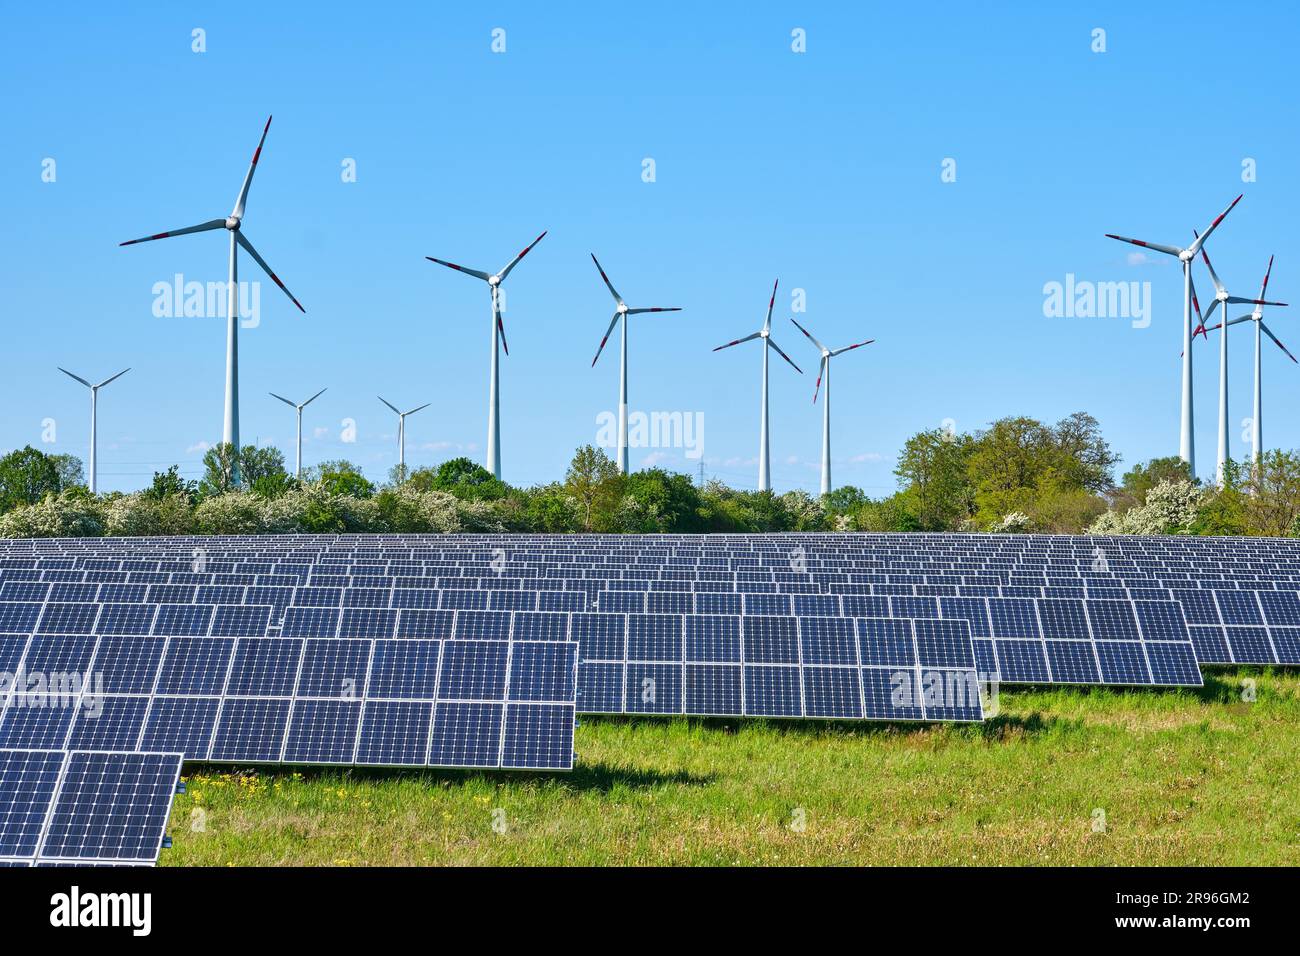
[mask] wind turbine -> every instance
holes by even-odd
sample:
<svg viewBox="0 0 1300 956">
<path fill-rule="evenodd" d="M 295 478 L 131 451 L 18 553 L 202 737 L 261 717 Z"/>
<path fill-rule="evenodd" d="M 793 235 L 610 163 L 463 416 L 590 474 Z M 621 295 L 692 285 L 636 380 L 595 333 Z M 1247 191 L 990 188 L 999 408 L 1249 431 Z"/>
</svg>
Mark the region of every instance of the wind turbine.
<svg viewBox="0 0 1300 956">
<path fill-rule="evenodd" d="M 1256 468 L 1261 458 L 1262 440 L 1262 420 L 1261 329 L 1294 362 L 1298 361 L 1262 321 L 1263 304 L 1285 305 L 1282 303 L 1272 303 L 1264 300 L 1273 262 L 1273 256 L 1271 256 L 1261 288 L 1259 300 L 1250 300 L 1256 306 L 1251 313 L 1211 327 L 1215 329 L 1222 329 L 1221 335 L 1227 336 L 1225 325 L 1230 326 L 1249 320 L 1255 322 L 1254 398 L 1252 440 L 1252 460 Z"/>
<path fill-rule="evenodd" d="M 592 253 L 592 258 L 604 282 L 617 304 L 613 317 L 592 361 L 593 368 L 615 326 L 622 319 L 619 405 L 618 466 L 620 472 L 626 475 L 629 471 L 628 456 L 628 433 L 627 356 L 628 338 L 627 319 L 629 315 L 682 311 L 679 307 L 629 308 L 611 283 L 596 257 Z"/>
<path fill-rule="evenodd" d="M 513 269 L 546 235 L 546 230 L 494 275 L 464 267 L 426 255 L 430 261 L 488 282 L 492 304 L 492 339 L 490 372 L 487 468 L 496 478 L 500 479 L 499 445 L 500 441 L 499 412 L 499 356 L 498 345 L 508 353 L 500 306 L 499 291 L 501 284 Z"/>
<path fill-rule="evenodd" d="M 238 372 L 238 317 L 237 246 L 241 246 L 274 282 L 305 315 L 305 310 L 248 240 L 241 230 L 247 197 L 271 121 L 269 116 L 230 216 L 211 220 L 197 225 L 160 233 L 121 243 L 124 246 L 176 236 L 224 228 L 230 233 L 227 297 L 227 347 L 223 431 L 223 442 L 238 451 L 239 445 Z M 232 468 L 232 480 L 236 486 L 241 482 L 237 453 Z"/>
<path fill-rule="evenodd" d="M 1222 328 L 1220 339 L 1219 427 L 1216 483 L 1222 487 L 1228 456 L 1228 342 L 1226 328 Z M 1221 304 L 1225 317 L 1227 304 L 1253 304 L 1258 310 L 1264 305 L 1286 306 L 1286 303 L 1268 302 L 1263 299 L 1264 291 L 1259 299 L 1249 299 L 1231 295 L 1221 282 L 1208 257 L 1206 250 L 1202 247 L 1201 254 L 1216 290 L 1216 296 L 1205 313 L 1198 331 L 1204 332 L 1204 322 L 1208 320 Z"/>
<path fill-rule="evenodd" d="M 381 396 L 376 397 L 399 416 L 398 444 L 399 456 L 399 472 L 404 479 L 405 477 L 404 448 L 405 450 L 404 431 L 405 418 L 429 406 L 430 402 L 405 412 L 401 411 Z"/>
<path fill-rule="evenodd" d="M 823 434 L 821 496 L 828 495 L 832 489 L 831 484 L 830 433 L 830 358 L 872 343 L 874 339 L 832 350 L 827 348 L 806 329 L 792 318 L 790 319 L 796 326 L 821 353 L 818 377 L 813 400 L 815 404 L 823 377 L 826 383 L 826 397 L 823 404 Z"/>
<path fill-rule="evenodd" d="M 91 493 L 96 493 L 97 489 L 97 396 L 98 390 L 126 373 L 130 368 L 126 369 L 97 384 L 93 384 L 85 379 L 65 369 L 58 367 L 62 372 L 90 389 L 91 401 L 91 421 L 89 459 L 89 489 Z"/>
<path fill-rule="evenodd" d="M 295 472 L 295 479 L 301 479 L 302 445 L 302 415 L 303 409 L 328 389 L 323 389 L 301 404 L 296 404 L 288 399 L 275 393 L 268 393 L 273 397 L 293 407 L 296 411 L 297 426 Z"/>
<path fill-rule="evenodd" d="M 1180 438 L 1180 458 L 1187 463 L 1191 476 L 1195 475 L 1194 442 L 1193 380 L 1191 357 L 1191 343 L 1193 332 L 1191 321 L 1191 264 L 1204 243 L 1243 196 L 1239 194 L 1229 205 L 1189 247 L 1185 248 L 1151 243 L 1114 234 L 1106 234 L 1107 237 L 1177 257 L 1182 265 L 1184 283 L 1184 303 Z"/>
<path fill-rule="evenodd" d="M 770 337 L 770 326 L 776 291 L 779 279 L 774 284 L 765 321 L 761 330 L 713 349 L 714 352 L 756 339 L 762 339 L 764 343 L 762 370 L 759 474 L 758 491 L 770 491 L 770 483 L 769 427 L 768 423 L 769 411 L 769 347 L 774 350 L 802 375 L 802 370 L 782 351 Z"/>
</svg>

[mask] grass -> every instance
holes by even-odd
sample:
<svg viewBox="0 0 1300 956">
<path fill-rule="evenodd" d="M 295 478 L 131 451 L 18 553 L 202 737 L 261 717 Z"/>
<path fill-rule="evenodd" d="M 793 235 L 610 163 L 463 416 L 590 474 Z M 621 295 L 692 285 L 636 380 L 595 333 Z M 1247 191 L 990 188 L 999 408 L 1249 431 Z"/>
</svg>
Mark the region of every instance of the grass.
<svg viewBox="0 0 1300 956">
<path fill-rule="evenodd" d="M 187 793 L 177 797 L 162 865 L 656 865 L 807 864 L 1298 865 L 1300 849 L 1300 673 L 1246 668 L 1208 672 L 1202 690 L 1029 689 L 1002 693 L 1000 715 L 981 726 L 947 727 L 671 719 L 582 719 L 576 741 L 579 763 L 571 775 L 302 769 L 229 773 L 209 767 L 187 768 Z M 1255 682 L 1255 701 L 1241 700 L 1248 680 Z"/>
</svg>

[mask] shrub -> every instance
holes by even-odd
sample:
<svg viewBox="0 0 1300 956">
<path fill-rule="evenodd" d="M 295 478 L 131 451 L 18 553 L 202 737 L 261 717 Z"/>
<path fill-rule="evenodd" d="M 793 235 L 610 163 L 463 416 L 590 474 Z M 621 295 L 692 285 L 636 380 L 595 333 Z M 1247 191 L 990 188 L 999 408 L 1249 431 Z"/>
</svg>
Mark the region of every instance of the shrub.
<svg viewBox="0 0 1300 956">
<path fill-rule="evenodd" d="M 104 520 L 102 507 L 98 499 L 77 489 L 48 495 L 38 503 L 15 508 L 0 518 L 0 537 L 11 538 L 61 537 L 94 537 L 104 534 Z"/>
</svg>

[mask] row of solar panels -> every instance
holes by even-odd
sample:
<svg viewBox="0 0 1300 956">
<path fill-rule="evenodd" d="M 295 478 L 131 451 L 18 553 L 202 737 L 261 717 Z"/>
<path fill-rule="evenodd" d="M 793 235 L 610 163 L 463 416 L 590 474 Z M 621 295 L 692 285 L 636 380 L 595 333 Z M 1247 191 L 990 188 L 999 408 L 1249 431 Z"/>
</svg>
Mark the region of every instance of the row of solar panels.
<svg viewBox="0 0 1300 956">
<path fill-rule="evenodd" d="M 289 606 L 280 618 L 269 606 L 205 605 L 0 603 L 0 631 L 51 637 L 59 635 L 148 636 L 150 640 L 172 637 L 260 637 L 273 633 L 282 638 L 504 640 L 577 641 L 581 668 L 608 658 L 595 648 L 615 633 L 624 643 L 627 660 L 689 660 L 690 635 L 704 627 L 727 627 L 758 641 L 782 627 L 792 636 L 837 622 L 890 617 L 937 623 L 959 621 L 968 626 L 975 661 L 984 675 L 1009 683 L 1201 684 L 1196 654 L 1181 608 L 1174 602 L 1145 601 L 997 598 L 845 598 L 826 604 L 792 609 L 788 604 L 777 614 L 734 614 L 570 612 L 419 608 L 341 608 Z M 1137 654 L 1133 646 L 1123 652 L 1133 665 L 1119 669 L 1104 653 L 1089 647 L 1100 640 L 1117 646 L 1157 642 L 1164 645 L 1154 653 Z M 1296 649 L 1300 628 L 1261 628 L 1264 646 Z M 1093 669 L 1051 657 L 1068 654 L 1097 663 Z M 757 647 L 735 660 L 763 661 Z M 1224 636 L 1221 628 L 1205 635 L 1207 647 Z M 667 659 L 655 649 L 668 646 Z"/>
<path fill-rule="evenodd" d="M 579 640 L 587 618 L 604 613 L 631 614 L 635 620 L 663 615 L 717 614 L 746 616 L 955 618 L 970 621 L 975 638 L 1076 639 L 1087 635 L 1130 641 L 1149 631 L 1183 640 L 1189 622 L 1198 662 L 1210 664 L 1255 663 L 1300 664 L 1300 599 L 1294 591 L 1212 591 L 1165 594 L 1128 595 L 1123 598 L 1034 598 L 1018 596 L 806 595 L 605 591 L 599 593 L 511 591 L 446 591 L 351 589 L 303 589 L 272 596 L 250 588 L 246 597 L 308 603 L 258 605 L 158 603 L 161 598 L 178 596 L 169 585 L 166 591 L 149 590 L 140 603 L 0 602 L 0 633 L 64 633 L 259 636 L 278 626 L 283 637 L 465 637 L 551 640 L 569 633 L 568 613 L 581 611 L 571 636 Z M 237 602 L 246 594 L 226 592 L 217 596 Z M 200 600 L 203 588 L 191 589 L 184 596 Z M 341 602 L 362 606 L 336 607 Z"/>
<path fill-rule="evenodd" d="M 383 563 L 323 562 L 313 564 L 244 559 L 167 559 L 163 561 L 85 558 L 11 558 L 0 565 L 0 580 L 54 580 L 161 581 L 165 578 L 143 578 L 139 575 L 192 575 L 194 581 L 211 580 L 207 575 L 241 575 L 256 579 L 284 578 L 267 582 L 300 584 L 311 575 L 327 578 L 383 578 L 401 580 L 425 578 L 504 578 L 537 579 L 564 578 L 747 581 L 822 581 L 826 583 L 899 584 L 1006 584 L 1021 580 L 1037 583 L 1064 581 L 1084 584 L 1133 581 L 1174 580 L 1184 581 L 1297 580 L 1300 572 L 1216 571 L 1193 567 L 1183 572 L 1094 571 L 1089 568 L 900 567 L 895 564 L 877 567 L 861 562 L 783 563 L 768 567 L 714 567 L 596 562 L 499 562 L 487 561 Z"/>
<path fill-rule="evenodd" d="M 464 767 L 471 766 L 565 770 L 572 767 L 577 648 L 574 642 L 391 640 L 310 640 L 283 638 L 33 636 L 29 638 L 0 638 L 0 648 L 16 681 L 0 701 L 0 746 L 68 749 L 176 751 L 189 760 Z M 89 675 L 89 679 L 67 681 L 55 688 L 52 675 Z"/>
<path fill-rule="evenodd" d="M 108 541 L 139 549 L 211 542 L 235 546 L 297 548 L 320 551 L 343 547 L 350 550 L 384 550 L 398 548 L 447 548 L 499 542 L 552 547 L 666 547 L 737 550 L 779 547 L 792 543 L 810 542 L 827 549 L 946 547 L 974 550 L 1013 550 L 1018 551 L 1091 550 L 1096 547 L 1147 551 L 1300 549 L 1295 538 L 1278 538 L 1093 535 L 981 534 L 935 532 L 885 533 L 855 532 L 798 532 L 719 534 L 660 533 L 639 535 L 584 533 L 562 535 L 503 533 L 446 534 L 434 533 L 231 535 L 185 535 L 165 537 L 14 539 L 12 547 L 38 548 L 91 546 Z"/>
<path fill-rule="evenodd" d="M 146 560 L 186 557 L 200 552 L 211 556 L 240 555 L 252 560 L 275 560 L 295 562 L 372 561 L 430 561 L 489 560 L 505 556 L 512 560 L 535 560 L 637 563 L 650 562 L 778 564 L 796 555 L 808 560 L 825 562 L 872 561 L 882 563 L 934 563 L 1053 566 L 1084 566 L 1104 561 L 1121 566 L 1206 565 L 1297 565 L 1297 552 L 1271 548 L 1260 551 L 1230 551 L 1157 553 L 1124 551 L 1108 553 L 1099 547 L 1072 553 L 1045 553 L 925 547 L 828 549 L 813 543 L 745 550 L 628 547 L 616 544 L 591 548 L 565 547 L 532 547 L 514 540 L 448 549 L 334 549 L 321 551 L 223 544 L 202 539 L 192 545 L 130 548 L 131 559 Z M 77 555 L 104 559 L 127 553 L 122 542 L 106 539 L 107 543 L 81 546 L 61 544 L 42 548 L 10 547 L 11 542 L 0 541 L 0 556 L 5 560 L 57 559 Z"/>
<path fill-rule="evenodd" d="M 0 749 L 0 866 L 65 865 L 153 865 L 163 845 L 165 828 L 179 784 L 182 759 L 177 753 L 94 752 L 29 749 Z"/>
</svg>

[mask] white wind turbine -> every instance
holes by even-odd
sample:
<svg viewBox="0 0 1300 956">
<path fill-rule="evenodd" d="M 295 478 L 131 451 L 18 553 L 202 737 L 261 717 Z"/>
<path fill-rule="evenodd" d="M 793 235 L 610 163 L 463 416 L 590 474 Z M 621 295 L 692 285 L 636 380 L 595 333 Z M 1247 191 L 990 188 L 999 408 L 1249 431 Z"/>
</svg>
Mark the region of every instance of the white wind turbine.
<svg viewBox="0 0 1300 956">
<path fill-rule="evenodd" d="M 828 495 L 831 491 L 830 424 L 830 358 L 872 343 L 874 339 L 835 349 L 829 349 L 821 343 L 807 330 L 795 320 L 790 318 L 796 326 L 821 353 L 819 371 L 813 399 L 814 404 L 824 378 L 826 383 L 826 393 L 823 405 L 823 437 L 822 460 L 821 495 Z"/>
<path fill-rule="evenodd" d="M 1240 194 L 1189 247 L 1185 248 L 1151 243 L 1114 234 L 1106 234 L 1107 237 L 1177 257 L 1182 264 L 1184 283 L 1183 340 L 1180 433 L 1180 458 L 1187 463 L 1190 474 L 1195 475 L 1194 444 L 1193 381 L 1191 355 L 1191 342 L 1193 331 L 1191 320 L 1191 264 L 1204 243 L 1242 197 Z"/>
<path fill-rule="evenodd" d="M 613 317 L 592 361 L 593 368 L 615 326 L 622 319 L 620 375 L 618 451 L 617 459 L 619 471 L 624 474 L 629 472 L 628 453 L 628 430 L 627 364 L 628 334 L 627 319 L 630 315 L 682 311 L 679 307 L 629 308 L 611 282 L 593 253 L 592 258 L 604 282 L 617 304 Z"/>
<path fill-rule="evenodd" d="M 322 389 L 303 403 L 297 404 L 286 398 L 275 393 L 268 393 L 296 410 L 296 423 L 297 427 L 296 440 L 295 479 L 301 479 L 302 449 L 302 417 L 303 409 L 328 389 Z"/>
<path fill-rule="evenodd" d="M 1226 328 L 1222 328 L 1220 339 L 1219 424 L 1216 474 L 1216 483 L 1222 487 L 1229 452 L 1228 397 L 1228 342 Z M 1221 282 L 1208 257 L 1206 250 L 1202 247 L 1201 254 L 1216 290 L 1216 296 L 1204 314 L 1198 331 L 1204 332 L 1204 323 L 1210 319 L 1216 308 L 1223 306 L 1223 315 L 1226 316 L 1226 306 L 1230 304 L 1253 304 L 1258 311 L 1265 305 L 1285 306 L 1286 303 L 1264 301 L 1262 290 L 1259 299 L 1249 299 L 1231 295 Z M 1268 285 L 1266 273 L 1264 288 Z M 1257 406 L 1254 413 L 1260 413 Z M 1243 320 L 1252 316 L 1242 316 Z"/>
<path fill-rule="evenodd" d="M 404 429 L 406 417 L 428 407 L 430 402 L 405 412 L 401 411 L 381 396 L 376 397 L 399 416 L 398 442 L 399 458 L 399 472 L 404 480 L 405 472 L 404 454 L 405 446 Z"/>
<path fill-rule="evenodd" d="M 1251 300 L 1255 305 L 1253 312 L 1225 322 L 1228 327 L 1249 320 L 1255 323 L 1254 389 L 1252 441 L 1252 461 L 1256 466 L 1261 459 L 1262 443 L 1262 380 L 1261 329 L 1293 362 L 1297 362 L 1296 358 L 1281 342 L 1262 321 L 1263 304 L 1285 305 L 1282 303 L 1272 303 L 1264 301 L 1273 263 L 1273 256 L 1271 256 L 1261 288 L 1259 300 Z M 1221 334 L 1226 337 L 1225 323 L 1221 323 L 1211 329 L 1222 329 Z"/>
<path fill-rule="evenodd" d="M 497 479 L 501 477 L 499 454 L 500 435 L 499 416 L 499 348 L 504 349 L 508 357 L 508 347 L 505 336 L 500 305 L 500 287 L 511 271 L 546 235 L 546 230 L 494 275 L 468 268 L 430 256 L 425 257 L 431 261 L 487 282 L 490 290 L 492 306 L 492 339 L 490 373 L 487 468 Z"/>
<path fill-rule="evenodd" d="M 91 401 L 91 421 L 89 455 L 89 489 L 91 493 L 96 493 L 97 489 L 97 396 L 98 390 L 126 373 L 130 368 L 125 369 L 107 379 L 95 384 L 59 366 L 60 371 L 87 387 L 90 391 Z"/>
<path fill-rule="evenodd" d="M 761 330 L 713 349 L 714 352 L 756 339 L 762 339 L 764 343 L 762 370 L 759 473 L 758 491 L 770 491 L 769 418 L 769 347 L 774 350 L 802 375 L 802 370 L 777 346 L 770 336 L 770 326 L 775 297 L 779 280 L 774 285 L 766 317 Z"/>
<path fill-rule="evenodd" d="M 232 211 L 229 216 L 208 221 L 197 225 L 160 233 L 121 243 L 124 246 L 176 236 L 224 228 L 230 233 L 227 297 L 227 347 L 223 433 L 223 443 L 239 448 L 238 365 L 238 313 L 237 246 L 241 246 L 301 311 L 306 311 L 252 245 L 241 230 L 247 197 L 271 121 L 269 116 Z M 238 486 L 240 480 L 238 460 L 236 455 L 232 468 L 233 483 Z"/>
</svg>

